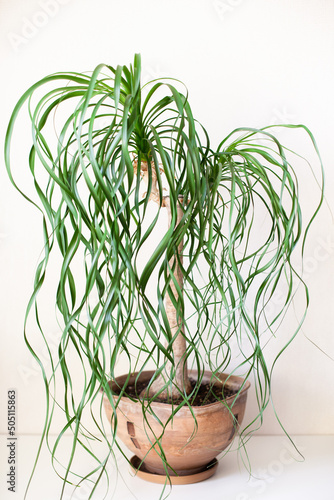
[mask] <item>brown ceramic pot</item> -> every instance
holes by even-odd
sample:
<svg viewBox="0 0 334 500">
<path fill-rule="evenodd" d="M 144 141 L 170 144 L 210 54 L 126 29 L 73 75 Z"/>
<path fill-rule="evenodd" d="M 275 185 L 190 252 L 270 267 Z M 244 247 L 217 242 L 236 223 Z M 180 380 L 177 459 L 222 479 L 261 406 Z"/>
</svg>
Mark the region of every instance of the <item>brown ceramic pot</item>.
<svg viewBox="0 0 334 500">
<path fill-rule="evenodd" d="M 140 460 L 144 460 L 145 469 L 152 473 L 165 475 L 166 471 L 161 455 L 161 449 L 169 466 L 168 470 L 170 475 L 187 476 L 200 473 L 211 461 L 231 443 L 244 416 L 247 394 L 250 385 L 247 381 L 235 402 L 235 396 L 227 397 L 226 402 L 230 410 L 225 405 L 218 401 L 208 405 L 192 407 L 192 412 L 184 405 L 171 419 L 172 405 L 156 402 L 150 404 L 151 410 L 147 405 L 144 418 L 142 402 L 133 401 L 126 397 L 122 397 L 117 407 L 117 436 Z M 226 388 L 239 390 L 244 382 L 242 378 L 220 374 L 218 385 L 222 385 L 227 378 Z M 116 378 L 115 382 L 110 382 L 112 390 L 117 393 L 127 379 L 127 375 Z M 114 414 L 108 398 L 104 395 L 104 405 L 109 421 Z M 141 374 L 139 380 L 148 382 L 155 372 L 147 371 Z M 205 372 L 203 382 L 211 382 L 211 372 Z M 137 377 L 136 373 L 129 379 L 129 384 L 134 383 Z M 190 378 L 196 377 L 197 372 L 190 371 Z"/>
</svg>

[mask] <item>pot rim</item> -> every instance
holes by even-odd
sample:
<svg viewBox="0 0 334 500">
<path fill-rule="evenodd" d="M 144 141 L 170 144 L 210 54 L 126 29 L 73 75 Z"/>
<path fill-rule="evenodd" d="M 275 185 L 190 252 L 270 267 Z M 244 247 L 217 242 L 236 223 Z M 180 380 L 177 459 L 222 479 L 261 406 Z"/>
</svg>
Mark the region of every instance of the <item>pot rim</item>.
<svg viewBox="0 0 334 500">
<path fill-rule="evenodd" d="M 241 387 L 243 383 L 244 386 L 239 393 L 236 398 L 236 394 L 229 396 L 223 400 L 218 400 L 212 403 L 198 406 L 190 405 L 192 409 L 196 409 L 196 411 L 201 409 L 203 410 L 211 408 L 217 405 L 221 405 L 224 401 L 229 402 L 233 401 L 233 399 L 237 399 L 242 395 L 247 392 L 251 385 L 250 381 L 236 375 L 232 375 L 220 372 L 216 375 L 221 375 L 226 376 L 227 380 L 232 378 L 239 381 Z M 150 401 L 150 405 L 167 408 L 169 407 L 176 407 L 183 402 L 182 401 L 178 404 L 172 403 L 166 403 L 158 401 Z M 153 370 L 145 370 L 141 372 L 133 372 L 130 377 L 135 377 L 140 373 L 140 377 L 145 374 L 152 376 L 156 372 Z M 125 402 L 133 404 L 139 403 L 144 400 L 135 399 L 135 398 L 132 399 L 124 395 L 120 398 Z M 121 375 L 112 380 L 108 381 L 109 388 L 117 381 L 115 380 L 128 376 L 126 375 Z M 193 375 L 199 372 L 196 370 L 189 370 L 189 376 Z M 205 370 L 203 375 L 212 375 L 212 372 Z M 109 401 L 103 389 L 100 390 L 104 393 L 104 398 Z M 184 403 L 183 407 L 188 409 L 188 405 Z M 116 393 L 113 397 L 114 399 L 119 397 Z"/>
</svg>

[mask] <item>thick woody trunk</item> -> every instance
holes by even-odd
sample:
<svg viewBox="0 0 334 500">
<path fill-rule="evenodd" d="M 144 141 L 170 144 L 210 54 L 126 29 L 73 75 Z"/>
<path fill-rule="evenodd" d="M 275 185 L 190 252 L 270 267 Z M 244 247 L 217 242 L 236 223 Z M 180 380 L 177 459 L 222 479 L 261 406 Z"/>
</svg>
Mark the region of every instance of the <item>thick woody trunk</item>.
<svg viewBox="0 0 334 500">
<path fill-rule="evenodd" d="M 172 338 L 175 338 L 172 345 L 174 364 L 167 360 L 165 368 L 160 375 L 154 382 L 150 388 L 148 396 L 152 396 L 162 391 L 159 395 L 159 399 L 167 400 L 180 398 L 181 394 L 188 394 L 191 389 L 191 385 L 188 375 L 188 371 L 186 355 L 186 340 L 184 335 L 183 312 L 178 313 L 168 292 L 167 292 L 165 300 L 166 313 L 171 331 Z M 171 269 L 174 269 L 173 276 L 178 285 L 179 289 L 183 291 L 183 276 L 179 263 L 182 263 L 183 241 L 182 239 L 178 247 L 178 257 L 175 254 L 169 263 Z M 177 302 L 180 300 L 175 284 L 172 279 L 170 282 L 170 292 Z M 172 216 L 171 212 L 170 198 L 166 196 L 164 203 L 168 213 L 168 222 L 170 225 Z M 178 202 L 177 211 L 177 219 L 176 226 L 180 223 L 183 213 L 182 206 Z M 166 342 L 166 349 L 168 345 Z"/>
</svg>

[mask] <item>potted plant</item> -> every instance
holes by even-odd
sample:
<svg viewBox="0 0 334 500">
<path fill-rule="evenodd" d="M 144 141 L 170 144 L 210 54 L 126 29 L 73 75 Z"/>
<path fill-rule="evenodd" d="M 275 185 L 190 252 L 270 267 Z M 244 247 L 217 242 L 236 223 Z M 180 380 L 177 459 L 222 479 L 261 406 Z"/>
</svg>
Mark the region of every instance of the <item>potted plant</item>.
<svg viewBox="0 0 334 500">
<path fill-rule="evenodd" d="M 35 285 L 26 316 L 35 308 L 37 321 L 43 335 L 37 300 L 52 252 L 60 256 L 59 277 L 54 300 L 61 323 L 57 356 L 50 352 L 51 372 L 40 363 L 46 388 L 47 410 L 42 441 L 48 436 L 55 405 L 63 411 L 66 421 L 51 452 L 54 458 L 65 431 L 73 431 L 73 446 L 64 476 L 65 485 L 77 447 L 93 432 L 86 430 L 85 415 L 91 411 L 98 438 L 105 437 L 111 454 L 113 446 L 119 446 L 118 437 L 135 453 L 130 463 L 151 481 L 191 482 L 201 480 L 214 472 L 217 454 L 230 446 L 235 435 L 248 436 L 261 419 L 271 396 L 272 366 L 265 359 L 265 346 L 277 329 L 292 300 L 297 284 L 304 288 L 308 304 L 307 287 L 295 269 L 292 257 L 293 250 L 302 254 L 308 229 L 322 202 L 322 187 L 310 221 L 302 224 L 297 177 L 290 160 L 297 157 L 280 143 L 270 126 L 260 129 L 238 128 L 213 148 L 206 130 L 193 117 L 186 90 L 176 79 L 155 80 L 141 88 L 141 57 L 136 54 L 133 65 L 113 67 L 100 64 L 91 74 L 57 73 L 40 80 L 23 95 L 13 111 L 6 136 L 5 157 L 9 178 L 19 190 L 11 164 L 11 145 L 14 126 L 21 109 L 27 102 L 33 142 L 27 158 L 39 203 L 23 195 L 39 207 L 43 215 L 44 254 L 36 272 Z M 259 413 L 245 429 L 241 428 L 250 380 L 255 388 Z M 283 299 L 272 315 L 267 312 L 278 289 Z M 63 400 L 54 402 L 53 384 L 63 384 Z M 305 131 L 319 157 L 313 136 L 305 126 L 286 125 L 290 128 Z M 100 413 L 102 398 L 111 424 L 107 429 Z M 105 461 L 97 458 L 97 470 L 105 471 Z M 40 360 L 25 336 L 33 355 Z M 119 363 L 126 374 L 119 374 Z"/>
</svg>

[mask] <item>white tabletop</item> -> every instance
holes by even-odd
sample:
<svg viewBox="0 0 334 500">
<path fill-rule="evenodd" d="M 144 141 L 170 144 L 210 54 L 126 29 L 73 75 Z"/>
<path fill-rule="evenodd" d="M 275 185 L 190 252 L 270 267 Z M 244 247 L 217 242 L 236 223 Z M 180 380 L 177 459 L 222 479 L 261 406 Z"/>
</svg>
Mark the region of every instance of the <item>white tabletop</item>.
<svg viewBox="0 0 334 500">
<path fill-rule="evenodd" d="M 182 486 L 173 486 L 172 492 L 167 487 L 164 497 L 173 500 L 234 500 L 334 500 L 334 436 L 297 436 L 293 439 L 306 460 L 300 458 L 287 438 L 283 436 L 254 436 L 247 445 L 248 456 L 252 466 L 252 478 L 248 473 L 236 452 L 231 452 L 222 459 L 214 476 L 208 480 L 197 484 Z M 111 488 L 107 495 L 105 479 L 92 498 L 98 500 L 106 499 L 125 500 L 159 500 L 162 487 L 136 478 L 123 457 L 118 454 L 117 458 L 118 474 L 114 465 L 108 465 Z M 7 436 L 0 436 L 0 469 L 1 473 L 0 496 L 1 500 L 23 500 L 25 488 L 39 441 L 38 436 L 18 436 L 16 447 L 16 490 L 14 494 L 7 490 L 6 475 L 9 469 L 8 458 Z M 50 456 L 44 448 L 26 500 L 59 500 L 62 483 L 53 470 L 50 461 Z M 63 500 L 84 500 L 89 498 L 90 486 L 84 485 L 71 496 L 74 487 L 67 488 Z M 81 470 L 89 470 L 90 464 L 88 458 L 83 454 L 79 453 L 77 460 Z M 63 456 L 67 456 L 70 445 L 69 437 L 64 437 Z M 96 444 L 94 450 L 99 451 Z"/>
</svg>

